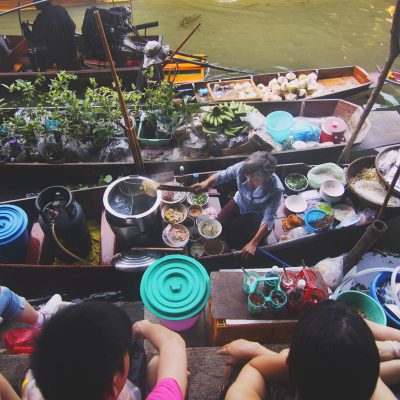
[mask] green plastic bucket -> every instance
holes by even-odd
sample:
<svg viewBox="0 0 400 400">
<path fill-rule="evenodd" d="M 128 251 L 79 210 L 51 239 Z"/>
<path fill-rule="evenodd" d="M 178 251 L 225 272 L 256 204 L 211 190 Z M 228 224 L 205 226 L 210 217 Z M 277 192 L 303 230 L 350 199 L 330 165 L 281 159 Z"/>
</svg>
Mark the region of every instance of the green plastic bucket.
<svg viewBox="0 0 400 400">
<path fill-rule="evenodd" d="M 195 324 L 201 313 L 207 303 L 210 296 L 210 280 L 207 272 L 203 266 L 196 260 L 187 256 L 174 254 L 161 258 L 153 263 L 145 272 L 142 279 L 140 287 L 140 292 L 143 303 L 149 310 L 153 314 L 158 317 L 163 325 L 175 331 L 182 331 L 188 329 Z"/>
<path fill-rule="evenodd" d="M 386 325 L 387 323 L 387 319 L 384 311 L 381 305 L 374 299 L 370 296 L 364 293 L 358 291 L 351 290 L 340 293 L 337 297 L 337 301 L 341 302 L 354 307 L 358 309 L 362 317 L 366 319 L 379 324 Z"/>
</svg>

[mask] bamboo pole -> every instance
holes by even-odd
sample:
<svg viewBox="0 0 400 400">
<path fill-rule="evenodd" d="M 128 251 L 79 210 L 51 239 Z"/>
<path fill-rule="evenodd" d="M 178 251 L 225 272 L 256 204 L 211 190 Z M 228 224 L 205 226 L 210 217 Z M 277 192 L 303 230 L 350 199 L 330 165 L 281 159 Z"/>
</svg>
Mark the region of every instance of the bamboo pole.
<svg viewBox="0 0 400 400">
<path fill-rule="evenodd" d="M 377 99 L 395 59 L 400 55 L 400 0 L 397 0 L 391 27 L 390 46 L 389 52 L 384 66 L 379 76 L 378 81 L 357 124 L 356 127 L 342 152 L 338 160 L 338 163 L 348 163 L 350 160 L 350 155 L 351 149 L 356 140 L 359 133 Z"/>
<path fill-rule="evenodd" d="M 180 50 L 186 43 L 195 32 L 201 25 L 201 23 L 199 23 L 186 37 L 178 46 L 172 53 L 172 54 L 167 57 L 164 61 L 164 63 L 170 63 L 173 58 Z"/>
<path fill-rule="evenodd" d="M 377 217 L 378 220 L 382 220 L 387 207 L 387 205 L 393 192 L 395 186 L 400 175 L 400 165 L 399 165 L 393 178 L 390 185 L 381 208 Z"/>
<path fill-rule="evenodd" d="M 97 9 L 94 13 L 101 40 L 104 48 L 111 71 L 115 85 L 118 95 L 120 105 L 124 120 L 128 133 L 128 137 L 134 161 L 136 168 L 139 173 L 144 173 L 144 166 L 143 161 L 141 155 L 141 151 L 139 141 L 138 141 L 135 128 L 133 127 L 130 119 L 128 113 L 121 88 L 109 47 L 102 23 L 100 14 Z"/>
</svg>

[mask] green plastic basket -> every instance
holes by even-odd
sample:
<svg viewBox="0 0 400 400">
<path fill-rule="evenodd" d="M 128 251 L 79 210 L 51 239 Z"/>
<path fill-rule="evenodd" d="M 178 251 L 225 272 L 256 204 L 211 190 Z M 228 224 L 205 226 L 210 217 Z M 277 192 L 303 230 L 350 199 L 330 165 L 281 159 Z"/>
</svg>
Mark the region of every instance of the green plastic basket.
<svg viewBox="0 0 400 400">
<path fill-rule="evenodd" d="M 387 319 L 384 311 L 380 304 L 374 299 L 368 295 L 358 291 L 350 290 L 340 293 L 337 297 L 337 301 L 341 302 L 354 307 L 357 308 L 364 318 L 376 323 L 384 325 L 388 324 L 387 323 Z"/>
</svg>

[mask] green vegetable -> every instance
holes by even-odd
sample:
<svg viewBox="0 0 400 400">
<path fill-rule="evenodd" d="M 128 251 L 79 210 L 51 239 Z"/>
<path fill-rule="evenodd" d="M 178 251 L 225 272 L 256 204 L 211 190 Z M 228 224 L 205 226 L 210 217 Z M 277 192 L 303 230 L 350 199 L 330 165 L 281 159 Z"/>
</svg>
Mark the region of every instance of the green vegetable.
<svg viewBox="0 0 400 400">
<path fill-rule="evenodd" d="M 202 206 L 206 204 L 207 202 L 207 195 L 203 193 L 202 194 L 196 195 L 192 194 L 191 197 L 191 202 L 196 205 Z"/>
<path fill-rule="evenodd" d="M 298 174 L 294 174 L 292 175 L 288 175 L 285 180 L 286 181 L 286 185 L 291 189 L 296 190 L 300 190 L 306 187 L 307 183 L 307 180 L 305 176 Z"/>
</svg>

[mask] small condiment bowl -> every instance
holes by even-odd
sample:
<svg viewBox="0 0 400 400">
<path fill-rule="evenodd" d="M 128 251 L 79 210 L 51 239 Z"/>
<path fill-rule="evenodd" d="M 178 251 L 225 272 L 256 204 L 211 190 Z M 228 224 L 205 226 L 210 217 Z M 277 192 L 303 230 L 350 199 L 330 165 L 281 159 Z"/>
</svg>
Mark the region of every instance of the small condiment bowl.
<svg viewBox="0 0 400 400">
<path fill-rule="evenodd" d="M 199 217 L 202 213 L 204 208 L 198 205 L 190 205 L 188 209 L 188 215 L 193 218 L 195 219 Z"/>
<path fill-rule="evenodd" d="M 188 213 L 187 207 L 185 205 L 181 204 L 175 204 L 171 205 L 164 205 L 166 206 L 162 207 L 161 212 L 162 219 L 169 224 L 171 224 L 171 222 L 166 219 L 165 216 L 165 212 L 169 209 L 173 208 L 178 209 L 183 213 L 183 216 L 181 220 L 180 221 L 176 221 L 175 224 L 179 224 L 185 221 L 187 217 Z"/>
<path fill-rule="evenodd" d="M 285 200 L 285 206 L 287 210 L 293 213 L 304 213 L 307 208 L 307 201 L 302 197 L 298 195 L 290 195 L 292 196 L 288 196 Z"/>
<path fill-rule="evenodd" d="M 339 181 L 335 179 L 329 179 L 324 181 L 321 185 L 320 190 L 319 192 L 322 199 L 328 203 L 333 204 L 339 202 L 343 197 L 345 190 L 345 188 L 343 184 Z"/>
</svg>

